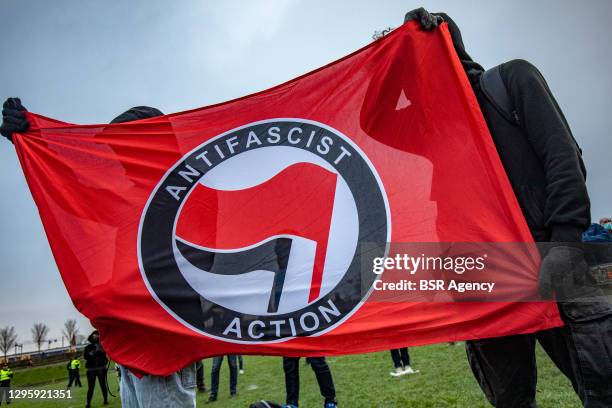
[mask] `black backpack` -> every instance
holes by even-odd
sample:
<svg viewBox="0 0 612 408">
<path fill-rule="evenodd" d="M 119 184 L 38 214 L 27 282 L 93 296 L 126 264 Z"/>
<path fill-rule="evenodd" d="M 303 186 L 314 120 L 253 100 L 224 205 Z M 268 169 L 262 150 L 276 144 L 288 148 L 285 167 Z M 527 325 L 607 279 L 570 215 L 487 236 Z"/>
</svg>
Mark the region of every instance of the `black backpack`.
<svg viewBox="0 0 612 408">
<path fill-rule="evenodd" d="M 479 79 L 480 88 L 487 99 L 506 120 L 517 127 L 521 127 L 521 120 L 519 115 L 513 104 L 512 99 L 501 76 L 501 64 L 483 72 Z M 581 155 L 582 154 L 582 150 L 575 139 L 572 134 L 572 138 Z"/>
<path fill-rule="evenodd" d="M 515 110 L 514 105 L 501 76 L 501 64 L 482 73 L 480 77 L 480 87 L 485 96 L 502 116 L 513 125 L 520 126 L 520 119 L 517 111 Z"/>
</svg>

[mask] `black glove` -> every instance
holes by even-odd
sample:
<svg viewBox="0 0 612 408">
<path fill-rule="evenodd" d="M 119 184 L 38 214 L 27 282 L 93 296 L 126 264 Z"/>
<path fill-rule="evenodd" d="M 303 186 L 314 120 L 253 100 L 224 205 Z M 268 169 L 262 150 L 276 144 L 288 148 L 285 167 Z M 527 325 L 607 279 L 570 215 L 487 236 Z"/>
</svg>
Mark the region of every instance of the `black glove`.
<svg viewBox="0 0 612 408">
<path fill-rule="evenodd" d="M 422 7 L 408 12 L 405 16 L 404 23 L 408 21 L 415 20 L 419 22 L 422 28 L 426 31 L 431 31 L 435 29 L 440 24 L 444 21 L 442 17 L 437 15 L 432 14 Z"/>
<path fill-rule="evenodd" d="M 571 300 L 578 291 L 577 288 L 583 287 L 586 283 L 587 279 L 588 267 L 584 257 L 584 251 L 580 248 L 565 246 L 556 246 L 551 248 L 541 262 L 540 268 L 539 285 L 540 295 L 545 299 L 550 299 L 553 291 L 555 291 L 557 300 Z"/>
<path fill-rule="evenodd" d="M 13 132 L 21 133 L 25 131 L 29 128 L 30 124 L 26 118 L 25 113 L 27 110 L 21 103 L 20 98 L 8 98 L 4 103 L 2 113 L 3 117 L 2 124 L 0 127 L 0 134 L 13 142 L 12 138 Z"/>
</svg>

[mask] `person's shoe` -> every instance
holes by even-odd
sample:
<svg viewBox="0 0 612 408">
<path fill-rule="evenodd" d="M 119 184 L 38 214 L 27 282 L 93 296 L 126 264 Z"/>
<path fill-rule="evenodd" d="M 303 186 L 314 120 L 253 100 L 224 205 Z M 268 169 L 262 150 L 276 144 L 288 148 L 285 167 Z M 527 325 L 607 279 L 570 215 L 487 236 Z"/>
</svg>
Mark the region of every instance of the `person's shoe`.
<svg viewBox="0 0 612 408">
<path fill-rule="evenodd" d="M 289 404 L 284 404 L 286 405 L 282 405 L 281 408 L 298 408 L 297 406 Z"/>
<path fill-rule="evenodd" d="M 393 372 L 390 372 L 390 375 L 395 377 L 403 375 L 404 373 L 403 369 L 400 367 L 396 367 Z"/>
<path fill-rule="evenodd" d="M 402 374 L 414 374 L 419 373 L 419 370 L 413 370 L 410 366 L 406 366 L 404 369 Z"/>
<path fill-rule="evenodd" d="M 337 408 L 337 404 L 334 402 L 328 402 L 324 404 L 324 408 Z"/>
<path fill-rule="evenodd" d="M 206 404 L 209 404 L 214 402 L 218 399 L 217 398 L 216 396 L 209 396 L 208 400 L 207 400 Z"/>
<path fill-rule="evenodd" d="M 237 393 L 231 393 L 230 396 L 230 398 L 235 398 L 237 395 Z"/>
<path fill-rule="evenodd" d="M 200 386 L 202 387 L 198 387 L 198 392 L 206 392 L 207 390 L 205 386 Z"/>
<path fill-rule="evenodd" d="M 242 369 L 240 369 L 239 372 L 239 374 L 244 374 L 244 370 Z"/>
</svg>

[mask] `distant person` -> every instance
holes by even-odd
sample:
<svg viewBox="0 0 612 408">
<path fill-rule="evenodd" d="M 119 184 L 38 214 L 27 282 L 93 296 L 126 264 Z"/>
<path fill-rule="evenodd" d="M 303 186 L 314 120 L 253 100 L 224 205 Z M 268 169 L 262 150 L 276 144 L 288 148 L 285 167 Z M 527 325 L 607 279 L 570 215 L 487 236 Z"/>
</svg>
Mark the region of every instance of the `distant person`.
<svg viewBox="0 0 612 408">
<path fill-rule="evenodd" d="M 582 238 L 583 242 L 612 242 L 612 231 L 607 229 L 600 223 L 592 223 L 584 233 L 583 231 Z"/>
<path fill-rule="evenodd" d="M 612 218 L 608 217 L 605 217 L 600 219 L 599 224 L 603 227 L 611 234 L 612 234 Z"/>
<path fill-rule="evenodd" d="M 218 356 L 213 359 L 211 374 L 211 391 L 207 403 L 214 403 L 217 399 L 219 383 L 219 378 L 220 370 L 224 356 Z M 230 399 L 237 395 L 237 372 L 236 355 L 227 355 L 227 357 L 230 373 L 229 383 L 230 391 Z"/>
<path fill-rule="evenodd" d="M 80 378 L 80 369 L 81 363 L 77 356 L 73 356 L 67 364 L 67 368 L 69 376 L 69 381 L 67 387 L 68 388 L 72 387 L 73 382 L 75 386 L 82 387 L 82 384 Z"/>
<path fill-rule="evenodd" d="M 324 357 L 310 357 L 306 359 L 314 372 L 321 394 L 324 398 L 324 408 L 337 408 L 335 388 L 331 371 Z M 282 408 L 297 408 L 299 403 L 299 392 L 300 388 L 299 371 L 299 357 L 283 357 L 283 369 L 285 374 L 286 396 L 286 404 Z"/>
<path fill-rule="evenodd" d="M 8 363 L 4 362 L 0 371 L 0 406 L 3 400 L 6 400 L 7 405 L 11 403 L 10 394 L 10 383 L 13 376 L 13 371 L 9 368 Z"/>
<path fill-rule="evenodd" d="M 90 408 L 96 381 L 96 378 L 98 380 L 102 393 L 104 405 L 108 405 L 108 388 L 106 380 L 107 376 L 107 365 L 108 361 L 107 356 L 100 342 L 98 330 L 94 330 L 88 338 L 89 343 L 85 348 L 84 353 L 84 357 L 86 361 L 87 379 L 87 383 L 88 387 L 87 392 L 87 401 L 86 408 Z"/>
<path fill-rule="evenodd" d="M 408 374 L 414 374 L 419 372 L 419 370 L 413 370 L 410 365 L 410 357 L 407 346 L 403 348 L 395 349 L 390 351 L 393 363 L 394 363 L 394 371 L 389 374 L 392 376 L 400 376 Z"/>
</svg>

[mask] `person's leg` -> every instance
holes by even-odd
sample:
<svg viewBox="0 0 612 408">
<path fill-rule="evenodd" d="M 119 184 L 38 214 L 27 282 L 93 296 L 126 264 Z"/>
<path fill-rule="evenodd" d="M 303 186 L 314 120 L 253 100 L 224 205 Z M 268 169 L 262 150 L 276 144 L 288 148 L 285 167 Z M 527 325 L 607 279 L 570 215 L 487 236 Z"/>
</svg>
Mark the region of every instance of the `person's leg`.
<svg viewBox="0 0 612 408">
<path fill-rule="evenodd" d="M 75 386 L 82 387 L 82 384 L 80 378 L 80 370 L 75 370 Z"/>
<path fill-rule="evenodd" d="M 86 374 L 87 376 L 87 382 L 88 386 L 87 393 L 87 402 L 85 406 L 90 407 L 93 394 L 95 386 L 96 377 L 96 373 L 95 372 L 91 370 L 87 370 Z"/>
<path fill-rule="evenodd" d="M 469 364 L 480 386 L 490 403 L 497 408 L 537 408 L 535 398 L 537 378 L 537 370 L 535 358 L 535 335 L 528 334 L 476 340 L 466 342 L 466 348 Z"/>
<path fill-rule="evenodd" d="M 3 398 L 7 403 L 8 404 L 11 402 L 10 397 L 10 380 L 6 380 L 0 383 L 0 402 L 1 402 Z"/>
<path fill-rule="evenodd" d="M 324 357 L 312 357 L 314 358 L 309 358 L 310 364 L 315 374 L 320 390 L 321 395 L 325 398 L 325 403 L 336 403 L 336 394 L 332 376 L 331 371 Z"/>
<path fill-rule="evenodd" d="M 0 406 L 2 402 L 4 400 L 6 400 L 8 402 L 9 395 L 8 390 L 8 381 L 4 381 L 0 382 Z"/>
<path fill-rule="evenodd" d="M 299 390 L 300 386 L 299 381 L 299 358 L 295 357 L 283 357 L 283 368 L 285 376 L 286 394 L 286 404 L 291 405 L 298 406 L 299 400 Z"/>
<path fill-rule="evenodd" d="M 196 378 L 197 386 L 198 390 L 202 392 L 206 390 L 204 379 L 204 365 L 202 361 L 198 361 L 196 364 Z"/>
<path fill-rule="evenodd" d="M 400 349 L 400 352 L 402 364 L 404 367 L 405 368 L 410 366 L 410 357 L 409 355 L 408 348 L 406 347 Z"/>
<path fill-rule="evenodd" d="M 227 356 L 230 373 L 229 384 L 230 390 L 230 394 L 231 396 L 236 395 L 237 389 L 236 391 L 237 385 L 237 379 L 238 373 L 236 357 L 235 355 L 229 355 Z"/>
<path fill-rule="evenodd" d="M 556 366 L 570 381 L 576 393 L 579 394 L 579 390 L 577 382 L 572 366 L 572 358 L 570 354 L 570 348 L 568 347 L 567 336 L 565 327 L 560 327 L 541 331 L 535 334 L 537 340 Z"/>
<path fill-rule="evenodd" d="M 238 360 L 238 364 L 240 372 L 242 373 L 244 370 L 243 356 L 241 355 L 239 355 L 237 356 Z"/>
<path fill-rule="evenodd" d="M 214 358 L 212 363 L 211 376 L 211 385 L 210 400 L 216 400 L 218 392 L 219 380 L 219 376 L 221 364 L 223 360 L 223 356 L 219 356 Z"/>
<path fill-rule="evenodd" d="M 108 369 L 105 368 L 98 370 L 97 375 L 100 386 L 102 393 L 104 404 L 108 404 L 108 396 L 107 375 L 107 370 Z"/>
<path fill-rule="evenodd" d="M 566 325 L 558 334 L 564 338 L 567 349 L 560 354 L 563 358 L 556 358 L 564 362 L 569 359 L 571 366 L 571 374 L 566 374 L 573 383 L 575 388 L 585 407 L 590 408 L 612 407 L 612 353 L 612 306 L 606 299 L 599 296 L 588 302 L 578 302 L 564 303 L 559 305 L 562 317 Z M 559 362 L 555 362 L 565 374 L 569 369 L 563 369 Z"/>
<path fill-rule="evenodd" d="M 392 349 L 394 350 L 390 350 L 391 356 L 394 366 L 394 368 L 402 368 L 402 366 L 399 349 Z"/>
<path fill-rule="evenodd" d="M 70 369 L 68 371 L 69 377 L 69 381 L 66 388 L 70 388 L 72 385 L 75 379 L 74 370 Z"/>
</svg>

